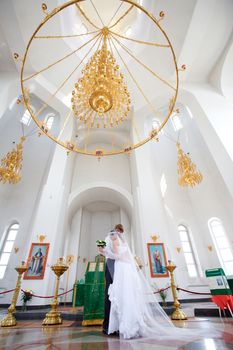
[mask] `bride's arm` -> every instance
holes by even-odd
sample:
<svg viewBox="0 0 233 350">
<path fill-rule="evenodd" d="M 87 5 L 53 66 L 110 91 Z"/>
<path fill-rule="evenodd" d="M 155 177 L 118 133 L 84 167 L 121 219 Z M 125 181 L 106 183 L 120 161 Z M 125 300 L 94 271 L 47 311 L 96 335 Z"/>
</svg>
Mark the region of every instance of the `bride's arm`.
<svg viewBox="0 0 233 350">
<path fill-rule="evenodd" d="M 111 238 L 112 244 L 112 250 L 108 245 L 104 248 L 99 248 L 99 252 L 105 256 L 105 257 L 116 260 L 120 259 L 119 252 L 119 242 L 117 237 L 112 236 Z"/>
<path fill-rule="evenodd" d="M 117 237 L 113 237 L 115 238 L 112 238 L 112 249 L 114 254 L 118 254 L 119 252 L 119 239 L 118 241 Z"/>
</svg>

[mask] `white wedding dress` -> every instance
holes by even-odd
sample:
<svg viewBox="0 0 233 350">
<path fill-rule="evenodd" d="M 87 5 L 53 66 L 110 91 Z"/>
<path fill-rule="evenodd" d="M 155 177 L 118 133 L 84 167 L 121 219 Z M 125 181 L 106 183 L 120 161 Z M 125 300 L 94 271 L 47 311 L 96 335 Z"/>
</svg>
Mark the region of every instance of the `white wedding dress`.
<svg viewBox="0 0 233 350">
<path fill-rule="evenodd" d="M 164 330 L 164 323 L 170 327 L 174 327 L 168 317 L 158 303 L 152 291 L 148 286 L 145 278 L 142 277 L 142 272 L 136 267 L 136 263 L 132 255 L 126 242 L 118 236 L 119 245 L 118 248 L 118 252 L 112 254 L 112 258 L 115 258 L 114 275 L 113 283 L 109 286 L 109 297 L 111 304 L 108 333 L 112 333 L 119 331 L 122 338 L 127 339 L 155 335 L 155 330 L 158 335 L 165 332 L 169 335 L 170 330 L 168 329 Z M 156 329 L 154 329 L 155 323 L 156 321 Z"/>
<path fill-rule="evenodd" d="M 115 259 L 114 275 L 113 282 L 110 286 L 108 291 L 111 304 L 108 333 L 110 334 L 119 331 L 121 338 L 128 339 L 146 337 L 152 338 L 158 340 L 177 339 L 187 341 L 205 337 L 205 332 L 201 331 L 188 329 L 183 329 L 175 327 L 156 299 L 151 287 L 144 276 L 141 270 L 136 266 L 136 262 L 127 244 L 119 234 L 117 238 L 119 243 L 118 251 L 114 253 L 108 251 L 107 256 Z"/>
</svg>

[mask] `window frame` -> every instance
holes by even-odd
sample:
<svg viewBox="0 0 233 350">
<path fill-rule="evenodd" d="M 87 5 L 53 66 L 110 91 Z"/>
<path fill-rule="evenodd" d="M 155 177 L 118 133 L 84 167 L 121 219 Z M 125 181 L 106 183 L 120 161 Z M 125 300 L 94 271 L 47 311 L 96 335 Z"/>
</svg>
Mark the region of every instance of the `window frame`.
<svg viewBox="0 0 233 350">
<path fill-rule="evenodd" d="M 190 278 L 198 278 L 203 277 L 203 275 L 196 249 L 190 229 L 187 225 L 183 223 L 179 223 L 177 226 L 180 241 L 187 269 L 189 277 Z M 196 272 L 196 276 L 191 276 L 189 272 L 188 265 L 191 265 L 195 267 Z M 193 261 L 193 263 L 188 263 L 185 256 L 185 253 L 191 253 Z M 190 247 L 190 252 L 185 252 L 182 243 L 188 243 Z M 183 232 L 181 231 L 186 232 L 187 238 L 189 240 L 182 240 L 181 238 L 181 234 L 179 233 Z M 181 230 L 180 228 L 182 227 L 183 229 Z"/>
<path fill-rule="evenodd" d="M 153 118 L 152 121 L 152 127 L 153 129 L 157 129 L 158 130 L 161 125 L 161 123 L 159 119 Z M 164 133 L 163 127 L 158 133 L 158 134 L 163 135 Z"/>
<path fill-rule="evenodd" d="M 48 130 L 51 130 L 54 122 L 55 120 L 55 114 L 53 113 L 49 113 L 49 115 L 48 113 L 44 119 L 44 124 L 47 126 Z M 48 123 L 49 119 L 50 119 L 53 118 L 53 120 L 51 126 L 49 127 Z"/>
<path fill-rule="evenodd" d="M 18 222 L 14 221 L 8 227 L 3 235 L 2 239 L 0 243 L 0 271 L 1 269 L 1 267 L 5 267 L 2 277 L 1 278 L 1 270 L 0 272 L 0 280 L 4 278 L 7 268 L 9 264 L 10 259 L 13 249 L 15 242 L 20 226 L 20 225 Z M 1 260 L 3 256 L 3 254 L 8 254 L 9 256 L 9 257 L 6 263 L 1 263 Z M 5 248 L 8 242 L 13 242 L 12 247 L 10 251 L 5 251 Z M 8 239 L 10 232 L 13 232 L 11 231 L 16 231 L 16 234 L 14 239 Z M 19 226 L 16 228 L 12 228 L 16 225 Z"/>
<path fill-rule="evenodd" d="M 221 220 L 217 217 L 213 217 L 208 220 L 208 226 L 211 237 L 217 254 L 221 267 L 223 268 L 226 275 L 232 275 L 233 273 L 228 274 L 228 267 L 226 267 L 225 263 L 227 263 L 232 262 L 233 265 L 233 258 L 232 260 L 224 260 L 224 254 L 220 254 L 223 249 L 230 249 L 233 255 L 233 253 L 232 248 L 229 240 L 224 227 Z M 221 227 L 222 231 L 223 234 L 217 238 L 221 237 L 225 239 L 227 243 L 227 247 L 221 248 L 218 245 L 217 239 L 216 238 L 216 234 L 213 229 L 213 222 L 217 222 L 220 227 Z"/>
<path fill-rule="evenodd" d="M 165 173 L 162 173 L 162 175 L 160 179 L 160 189 L 162 197 L 164 198 L 167 191 L 168 186 L 166 178 Z"/>
<path fill-rule="evenodd" d="M 180 115 L 177 113 L 173 113 L 171 116 L 171 120 L 173 128 L 175 132 L 178 132 L 183 129 L 184 126 L 180 119 Z M 176 121 L 177 120 L 179 121 Z"/>
<path fill-rule="evenodd" d="M 20 123 L 26 126 L 29 126 L 32 120 L 31 114 L 30 113 L 28 109 L 26 108 L 24 111 L 24 112 L 20 119 Z M 29 117 L 28 122 L 26 123 L 23 122 L 23 119 L 25 115 L 25 113 L 27 113 Z M 34 106 L 30 105 L 32 106 L 30 106 L 33 112 L 34 113 L 35 113 L 35 109 Z"/>
</svg>

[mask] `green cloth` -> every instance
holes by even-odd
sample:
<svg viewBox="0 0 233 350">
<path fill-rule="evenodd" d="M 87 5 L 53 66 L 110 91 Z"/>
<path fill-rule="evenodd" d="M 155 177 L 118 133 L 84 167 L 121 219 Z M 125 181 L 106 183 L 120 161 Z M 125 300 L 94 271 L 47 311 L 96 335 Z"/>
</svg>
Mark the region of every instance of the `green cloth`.
<svg viewBox="0 0 233 350">
<path fill-rule="evenodd" d="M 98 320 L 102 320 L 104 317 L 104 300 L 105 278 L 105 262 L 101 262 L 97 261 L 98 262 L 89 262 L 87 268 L 85 276 L 84 299 L 84 314 L 83 321 Z"/>
<path fill-rule="evenodd" d="M 81 306 L 85 305 L 84 304 L 84 294 L 85 284 L 83 283 L 79 283 L 82 281 L 79 281 L 74 284 L 73 299 L 72 298 L 73 302 L 72 303 L 74 307 Z M 74 299 L 75 297 L 75 301 Z"/>
<path fill-rule="evenodd" d="M 226 277 L 223 269 L 221 268 L 217 268 L 213 269 L 210 269 L 205 272 L 209 284 L 211 295 L 230 295 L 232 294 Z"/>
</svg>

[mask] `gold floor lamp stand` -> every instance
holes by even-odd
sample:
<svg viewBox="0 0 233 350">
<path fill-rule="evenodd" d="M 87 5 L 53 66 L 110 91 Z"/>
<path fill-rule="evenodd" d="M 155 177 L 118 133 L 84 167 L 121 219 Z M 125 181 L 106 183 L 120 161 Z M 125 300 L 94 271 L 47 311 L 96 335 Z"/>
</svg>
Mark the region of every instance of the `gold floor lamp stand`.
<svg viewBox="0 0 233 350">
<path fill-rule="evenodd" d="M 174 278 L 174 271 L 176 267 L 176 265 L 175 265 L 169 261 L 169 263 L 166 267 L 170 274 L 171 284 L 172 293 L 174 301 L 173 307 L 174 305 L 175 309 L 172 314 L 171 317 L 172 320 L 186 320 L 187 318 L 187 317 L 184 312 L 180 309 L 180 302 L 179 302 L 177 297 L 176 286 Z"/>
<path fill-rule="evenodd" d="M 58 294 L 60 278 L 63 274 L 69 267 L 64 261 L 63 258 L 59 258 L 57 263 L 50 267 L 55 274 L 57 278 L 56 283 L 55 292 L 53 301 L 51 305 L 51 309 L 49 313 L 47 313 L 45 318 L 43 321 L 42 325 L 54 325 L 61 324 L 62 320 L 60 314 L 57 309 L 58 303 Z"/>
<path fill-rule="evenodd" d="M 16 309 L 16 305 L 18 297 L 20 290 L 21 284 L 21 280 L 23 273 L 27 270 L 27 266 L 25 262 L 23 261 L 22 261 L 20 266 L 15 268 L 15 269 L 18 273 L 18 277 L 15 290 L 14 291 L 12 299 L 11 304 L 8 309 L 8 313 L 5 317 L 1 322 L 1 327 L 6 327 L 15 326 L 17 323 L 14 313 Z"/>
</svg>

